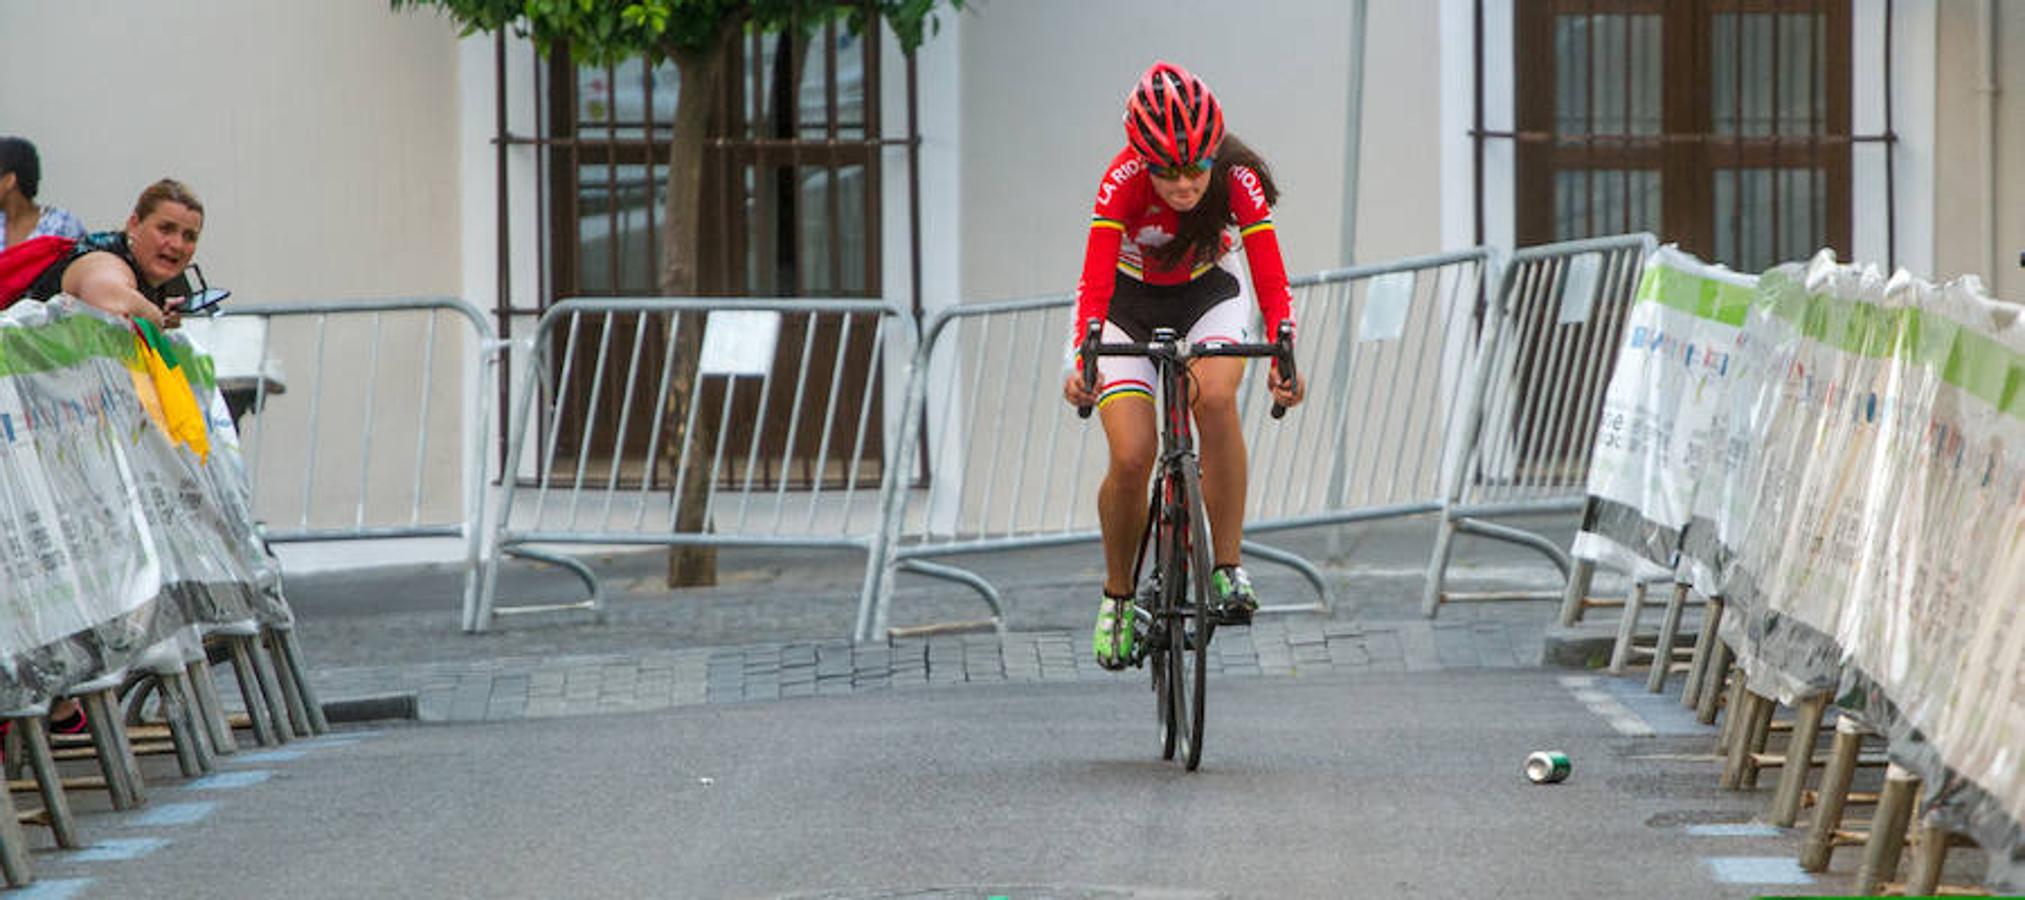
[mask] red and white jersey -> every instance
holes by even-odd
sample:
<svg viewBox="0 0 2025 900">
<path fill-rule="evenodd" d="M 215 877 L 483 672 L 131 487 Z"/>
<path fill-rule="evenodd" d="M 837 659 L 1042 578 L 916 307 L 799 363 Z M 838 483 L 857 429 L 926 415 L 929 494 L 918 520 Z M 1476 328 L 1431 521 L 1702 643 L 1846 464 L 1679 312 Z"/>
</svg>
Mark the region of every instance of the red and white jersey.
<svg viewBox="0 0 2025 900">
<path fill-rule="evenodd" d="M 1180 265 L 1168 269 L 1154 260 L 1150 251 L 1176 238 L 1180 215 L 1160 199 L 1143 162 L 1128 146 L 1113 158 L 1097 190 L 1082 276 L 1077 291 L 1077 336 L 1082 334 L 1087 322 L 1105 318 L 1119 271 L 1150 285 L 1174 285 L 1200 277 L 1216 264 L 1216 259 L 1184 259 Z M 1280 321 L 1292 321 L 1291 294 L 1271 214 L 1258 176 L 1250 168 L 1235 166 L 1229 169 L 1228 197 L 1238 237 L 1242 242 L 1268 339 L 1277 334 Z M 1233 241 L 1230 229 L 1225 229 L 1218 255 L 1230 251 Z"/>
</svg>

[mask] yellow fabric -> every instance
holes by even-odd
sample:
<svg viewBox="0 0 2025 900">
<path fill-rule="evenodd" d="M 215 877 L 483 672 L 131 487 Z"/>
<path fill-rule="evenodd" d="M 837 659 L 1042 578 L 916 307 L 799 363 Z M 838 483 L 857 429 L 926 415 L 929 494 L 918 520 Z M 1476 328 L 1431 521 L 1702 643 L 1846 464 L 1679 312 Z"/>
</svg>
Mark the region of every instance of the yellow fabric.
<svg viewBox="0 0 2025 900">
<path fill-rule="evenodd" d="M 208 460 L 209 446 L 205 416 L 197 404 L 193 389 L 180 367 L 164 356 L 148 338 L 148 332 L 158 333 L 145 324 L 136 334 L 136 350 L 140 365 L 138 370 L 129 370 L 144 409 L 173 442 L 190 448 L 202 462 Z"/>
</svg>

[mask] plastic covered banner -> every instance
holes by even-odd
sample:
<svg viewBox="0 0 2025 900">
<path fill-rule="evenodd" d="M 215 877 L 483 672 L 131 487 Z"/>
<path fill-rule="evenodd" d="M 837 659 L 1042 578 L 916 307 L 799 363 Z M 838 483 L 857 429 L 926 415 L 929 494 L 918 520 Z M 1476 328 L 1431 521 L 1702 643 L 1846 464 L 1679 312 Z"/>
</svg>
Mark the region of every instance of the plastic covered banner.
<svg viewBox="0 0 2025 900">
<path fill-rule="evenodd" d="M 2025 629 L 2018 620 L 2020 600 L 2025 597 L 2025 426 L 2025 327 L 2015 306 L 1996 304 L 1965 280 L 1938 288 L 1920 283 L 1892 354 L 1896 390 L 1886 411 L 1904 416 L 1880 445 L 1875 473 L 1886 487 L 1863 524 L 1862 555 L 1852 575 L 1851 596 L 1834 627 L 1848 661 L 1849 696 L 1861 702 L 1863 714 L 1892 736 L 1892 754 L 1927 781 L 1932 808 L 1952 827 L 1970 833 L 1992 852 L 1992 882 L 2025 888 L 2020 822 L 2025 822 Z"/>
<path fill-rule="evenodd" d="M 60 689 L 120 665 L 191 622 L 286 618 L 276 571 L 253 531 L 236 438 L 205 357 L 177 335 L 139 339 L 128 324 L 60 297 L 51 303 L 21 302 L 0 313 L 0 704 L 10 709 L 41 701 Z"/>
<path fill-rule="evenodd" d="M 1993 885 L 2025 887 L 2025 627 L 2018 620 L 2025 587 L 2025 326 L 2016 306 L 1990 301 L 1971 280 L 1938 287 L 1911 276 L 1838 264 L 1825 252 L 1809 263 L 1780 266 L 1761 275 L 1732 341 L 1723 377 L 1696 381 L 1639 356 L 1637 326 L 1694 327 L 1655 308 L 1696 293 L 1690 268 L 1669 262 L 1647 269 L 1651 304 L 1642 303 L 1610 393 L 1612 402 L 1641 410 L 1647 439 L 1607 459 L 1600 448 L 1590 486 L 1600 499 L 1636 512 L 1608 537 L 1649 561 L 1677 526 L 1680 552 L 1697 589 L 1729 599 L 1723 630 L 1754 690 L 1786 700 L 1824 691 L 1892 737 L 1892 756 L 1926 778 L 1931 808 L 1991 851 Z M 1659 421 L 1685 434 L 1721 433 L 1721 440 L 1659 441 Z"/>
<path fill-rule="evenodd" d="M 1647 261 L 1623 333 L 1603 405 L 1587 487 L 1589 497 L 1583 529 L 1574 546 L 1576 556 L 1655 577 L 1673 568 L 1695 513 L 1704 500 L 1725 443 L 1727 386 L 1739 375 L 1735 364 L 1744 318 L 1755 293 L 1755 278 L 1706 264 L 1670 246 L 1656 251 Z"/>
<path fill-rule="evenodd" d="M 1888 286 L 1875 272 L 1839 266 L 1825 253 L 1809 264 L 1777 267 L 1761 276 L 1759 299 L 1748 326 L 1765 348 L 1760 379 L 1739 398 L 1730 441 L 1742 447 L 1730 492 L 1741 501 L 1729 506 L 1719 527 L 1725 551 L 1719 586 L 1736 614 L 1725 619 L 1725 634 L 1756 689 L 1784 700 L 1832 689 L 1840 678 L 1842 653 L 1833 636 L 1844 604 L 1850 600 L 1851 578 L 1862 556 L 1861 527 L 1882 486 L 1874 471 L 1879 397 L 1891 395 L 1889 348 L 1900 339 L 1911 280 L 1903 279 Z"/>
</svg>

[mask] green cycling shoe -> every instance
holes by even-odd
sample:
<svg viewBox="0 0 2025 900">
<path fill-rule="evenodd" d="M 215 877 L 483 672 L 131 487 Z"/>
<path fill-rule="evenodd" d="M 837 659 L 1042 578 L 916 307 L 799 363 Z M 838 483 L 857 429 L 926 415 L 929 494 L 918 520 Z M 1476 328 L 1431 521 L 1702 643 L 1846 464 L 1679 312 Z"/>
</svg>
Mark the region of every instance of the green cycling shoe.
<svg viewBox="0 0 2025 900">
<path fill-rule="evenodd" d="M 1095 660 L 1102 668 L 1115 671 L 1125 669 L 1137 661 L 1140 648 L 1138 623 L 1132 598 L 1117 598 L 1106 595 L 1102 599 L 1092 638 L 1092 649 Z"/>
<path fill-rule="evenodd" d="M 1259 604 L 1248 575 L 1241 566 L 1221 566 L 1214 569 L 1211 579 L 1211 592 L 1214 598 L 1216 618 L 1220 624 L 1241 625 L 1250 624 Z"/>
</svg>

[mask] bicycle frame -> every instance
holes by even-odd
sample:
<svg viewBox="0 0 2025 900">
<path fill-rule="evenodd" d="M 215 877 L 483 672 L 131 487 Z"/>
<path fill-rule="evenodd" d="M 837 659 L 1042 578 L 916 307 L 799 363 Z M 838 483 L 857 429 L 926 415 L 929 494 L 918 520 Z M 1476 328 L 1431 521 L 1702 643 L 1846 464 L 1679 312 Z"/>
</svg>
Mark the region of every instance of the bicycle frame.
<svg viewBox="0 0 2025 900">
<path fill-rule="evenodd" d="M 1149 621 L 1147 647 L 1161 733 L 1162 757 L 1171 759 L 1179 750 L 1189 771 L 1199 767 L 1204 725 L 1208 649 L 1217 620 L 1209 612 L 1210 539 L 1193 436 L 1191 360 L 1221 356 L 1273 358 L 1287 378 L 1294 378 L 1290 329 L 1283 326 L 1279 340 L 1272 344 L 1183 343 L 1172 329 L 1156 329 L 1149 342 L 1101 344 L 1101 325 L 1093 322 L 1083 344 L 1082 363 L 1085 385 L 1094 385 L 1097 359 L 1102 356 L 1140 356 L 1152 360 L 1160 376 L 1162 425 L 1154 488 L 1150 493 L 1148 514 L 1135 557 L 1133 584 L 1144 584 L 1139 595 Z M 1150 542 L 1155 571 L 1144 572 Z M 1284 411 L 1276 402 L 1272 412 L 1277 419 Z M 1088 406 L 1078 411 L 1087 417 Z"/>
</svg>

